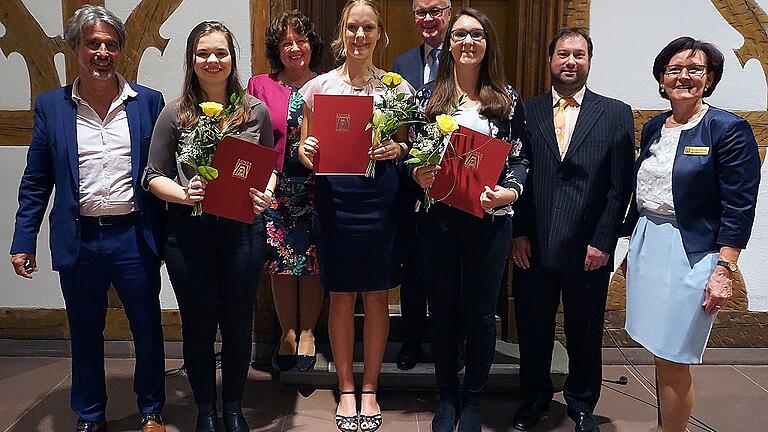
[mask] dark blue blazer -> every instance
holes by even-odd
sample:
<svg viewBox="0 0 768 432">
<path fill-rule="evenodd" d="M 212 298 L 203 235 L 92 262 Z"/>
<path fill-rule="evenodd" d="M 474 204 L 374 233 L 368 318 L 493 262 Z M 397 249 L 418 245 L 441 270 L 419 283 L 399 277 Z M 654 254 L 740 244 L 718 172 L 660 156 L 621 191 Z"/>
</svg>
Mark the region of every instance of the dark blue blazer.
<svg viewBox="0 0 768 432">
<path fill-rule="evenodd" d="M 397 57 L 394 62 L 391 70 L 401 75 L 416 90 L 420 89 L 424 84 L 424 68 L 423 49 L 424 45 L 423 43 L 409 50 Z"/>
<path fill-rule="evenodd" d="M 16 214 L 15 228 L 10 253 L 36 253 L 37 237 L 52 190 L 56 190 L 52 209 L 49 217 L 52 264 L 54 270 L 66 270 L 73 267 L 78 257 L 80 245 L 80 228 L 78 147 L 76 133 L 76 105 L 72 98 L 72 86 L 68 85 L 39 95 L 36 100 L 33 133 L 27 156 L 27 163 L 19 188 L 19 208 Z M 138 95 L 125 101 L 131 140 L 132 176 L 135 202 L 141 214 L 141 229 L 147 244 L 154 253 L 160 256 L 162 212 L 164 207 L 162 202 L 140 186 L 140 178 L 147 163 L 149 146 L 155 122 L 165 103 L 160 92 L 136 84 L 130 83 Z"/>
<path fill-rule="evenodd" d="M 515 237 L 528 236 L 532 243 L 533 253 L 544 268 L 560 271 L 582 270 L 588 244 L 606 253 L 613 254 L 631 194 L 632 165 L 634 158 L 634 128 L 631 108 L 623 102 L 599 95 L 587 89 L 567 152 L 561 161 L 554 128 L 552 92 L 547 92 L 526 102 L 527 125 L 530 135 L 529 172 L 526 185 L 516 205 L 517 209 L 513 220 Z"/>
<path fill-rule="evenodd" d="M 760 178 L 760 162 L 758 148 L 751 127 L 747 121 L 722 109 L 710 107 L 698 125 L 681 133 L 672 171 L 672 188 L 675 213 L 686 253 L 718 251 L 721 245 L 744 249 L 750 236 L 755 216 L 755 209 Z M 647 122 L 642 131 L 640 154 L 634 166 L 633 190 L 636 190 L 637 173 L 642 162 L 648 157 L 651 144 L 659 138 L 665 121 L 672 113 L 666 111 Z M 622 235 L 631 235 L 639 216 L 637 205 L 634 200 L 622 229 Z M 684 154 L 686 147 L 702 147 L 708 149 L 707 155 Z"/>
</svg>

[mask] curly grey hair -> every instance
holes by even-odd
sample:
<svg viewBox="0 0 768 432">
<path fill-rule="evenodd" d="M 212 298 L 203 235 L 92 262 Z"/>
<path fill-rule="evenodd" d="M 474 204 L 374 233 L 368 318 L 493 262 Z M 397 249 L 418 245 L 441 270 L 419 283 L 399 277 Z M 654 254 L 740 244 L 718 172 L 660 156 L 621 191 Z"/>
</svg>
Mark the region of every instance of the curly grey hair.
<svg viewBox="0 0 768 432">
<path fill-rule="evenodd" d="M 88 27 L 101 22 L 112 26 L 118 35 L 118 42 L 121 50 L 125 47 L 127 35 L 123 22 L 113 13 L 104 7 L 95 5 L 85 5 L 77 10 L 67 24 L 64 30 L 64 38 L 72 49 L 76 49 L 80 43 L 84 30 Z"/>
</svg>

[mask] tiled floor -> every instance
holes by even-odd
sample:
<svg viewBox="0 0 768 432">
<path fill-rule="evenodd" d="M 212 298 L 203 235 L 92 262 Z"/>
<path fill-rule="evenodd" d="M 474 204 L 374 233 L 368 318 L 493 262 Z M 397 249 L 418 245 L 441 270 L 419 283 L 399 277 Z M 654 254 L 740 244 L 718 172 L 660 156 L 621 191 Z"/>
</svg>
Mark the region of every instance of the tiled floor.
<svg viewBox="0 0 768 432">
<path fill-rule="evenodd" d="M 6 357 L 0 359 L 0 432 L 72 431 L 75 418 L 69 409 L 70 359 Z M 693 369 L 696 388 L 696 402 L 694 416 L 717 432 L 760 432 L 768 430 L 768 366 L 700 366 Z M 332 391 L 318 390 L 305 395 L 272 381 L 269 373 L 251 370 L 244 405 L 252 431 L 335 431 L 332 414 L 336 403 Z M 654 389 L 642 380 L 638 373 L 623 366 L 604 366 L 605 378 L 629 377 L 626 387 L 607 383 L 596 411 L 603 431 L 655 431 Z M 381 432 L 429 431 L 432 412 L 436 401 L 435 392 L 397 391 L 381 391 L 380 398 L 385 422 Z M 132 390 L 133 360 L 110 359 L 107 363 L 109 401 L 108 414 L 110 431 L 136 431 L 135 395 Z M 192 431 L 195 413 L 194 405 L 187 379 L 183 375 L 167 379 L 167 403 L 164 413 L 170 431 Z M 511 431 L 511 417 L 519 402 L 512 395 L 497 392 L 485 395 L 482 407 L 485 432 Z M 573 431 L 573 425 L 566 415 L 562 395 L 558 394 L 547 416 L 533 431 Z M 653 367 L 641 366 L 638 371 L 653 382 Z M 168 368 L 178 367 L 178 361 L 168 361 Z M 693 432 L 705 429 L 691 425 L 689 430 Z"/>
</svg>

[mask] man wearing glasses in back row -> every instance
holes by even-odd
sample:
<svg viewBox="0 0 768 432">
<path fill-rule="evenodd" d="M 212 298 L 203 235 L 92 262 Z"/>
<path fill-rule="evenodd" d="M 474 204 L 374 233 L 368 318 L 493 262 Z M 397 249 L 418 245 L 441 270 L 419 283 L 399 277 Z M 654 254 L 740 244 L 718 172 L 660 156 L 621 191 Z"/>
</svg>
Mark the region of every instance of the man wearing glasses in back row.
<svg viewBox="0 0 768 432">
<path fill-rule="evenodd" d="M 421 355 L 421 343 L 428 328 L 426 313 L 426 296 L 424 288 L 421 260 L 422 255 L 416 241 L 416 216 L 414 210 L 418 188 L 414 182 L 408 182 L 411 186 L 407 202 L 408 207 L 404 213 L 410 219 L 401 224 L 401 232 L 403 244 L 403 274 L 400 292 L 404 341 L 396 359 L 397 367 L 403 370 L 411 370 L 417 363 Z M 412 6 L 415 27 L 421 35 L 424 42 L 395 58 L 392 70 L 401 75 L 417 90 L 425 84 L 435 79 L 442 45 L 451 16 L 451 0 L 414 0 Z"/>
</svg>

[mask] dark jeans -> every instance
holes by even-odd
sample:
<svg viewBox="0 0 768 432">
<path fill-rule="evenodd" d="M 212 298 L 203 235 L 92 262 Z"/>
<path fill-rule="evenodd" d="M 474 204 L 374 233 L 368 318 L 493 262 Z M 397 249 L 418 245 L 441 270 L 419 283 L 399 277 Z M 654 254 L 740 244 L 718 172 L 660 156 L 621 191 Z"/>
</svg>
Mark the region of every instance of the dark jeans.
<svg viewBox="0 0 768 432">
<path fill-rule="evenodd" d="M 170 204 L 166 227 L 165 257 L 169 274 L 178 303 L 182 321 L 183 353 L 186 370 L 197 404 L 211 404 L 216 402 L 216 370 L 214 344 L 218 326 L 222 341 L 221 367 L 222 371 L 222 398 L 225 403 L 241 400 L 250 362 L 254 303 L 266 253 L 265 232 L 262 218 L 258 217 L 252 225 L 211 215 L 190 216 L 191 207 Z"/>
<path fill-rule="evenodd" d="M 601 355 L 604 313 L 611 265 L 587 272 L 582 270 L 564 271 L 543 270 L 535 256 L 531 261 L 531 269 L 525 270 L 515 267 L 513 283 L 520 352 L 520 382 L 525 397 L 538 397 L 551 398 L 553 391 L 550 371 L 555 332 L 555 319 L 561 296 L 564 309 L 564 327 L 569 364 L 569 373 L 564 386 L 564 397 L 570 409 L 585 412 L 592 412 L 600 396 L 602 373 L 602 360 Z"/>
<path fill-rule="evenodd" d="M 160 413 L 165 402 L 164 349 L 159 298 L 160 288 L 160 260 L 147 246 L 139 226 L 134 222 L 101 227 L 94 219 L 81 217 L 81 241 L 78 259 L 73 269 L 59 272 L 60 282 L 66 306 L 71 338 L 72 366 L 71 408 L 84 420 L 96 421 L 104 419 L 107 399 L 104 372 L 104 332 L 107 307 L 107 291 L 111 281 L 123 305 L 133 337 L 136 354 L 134 377 L 134 391 L 137 395 L 137 403 L 141 413 Z"/>
<path fill-rule="evenodd" d="M 498 297 L 512 234 L 512 224 L 510 216 L 497 217 L 492 221 L 489 215 L 482 219 L 436 202 L 425 215 L 421 216 L 419 231 L 425 258 L 425 277 L 437 378 L 441 391 L 458 389 L 458 371 L 457 360 L 459 343 L 466 337 L 464 391 L 479 393 L 485 388 L 494 354 L 496 338 L 495 318 Z"/>
</svg>

